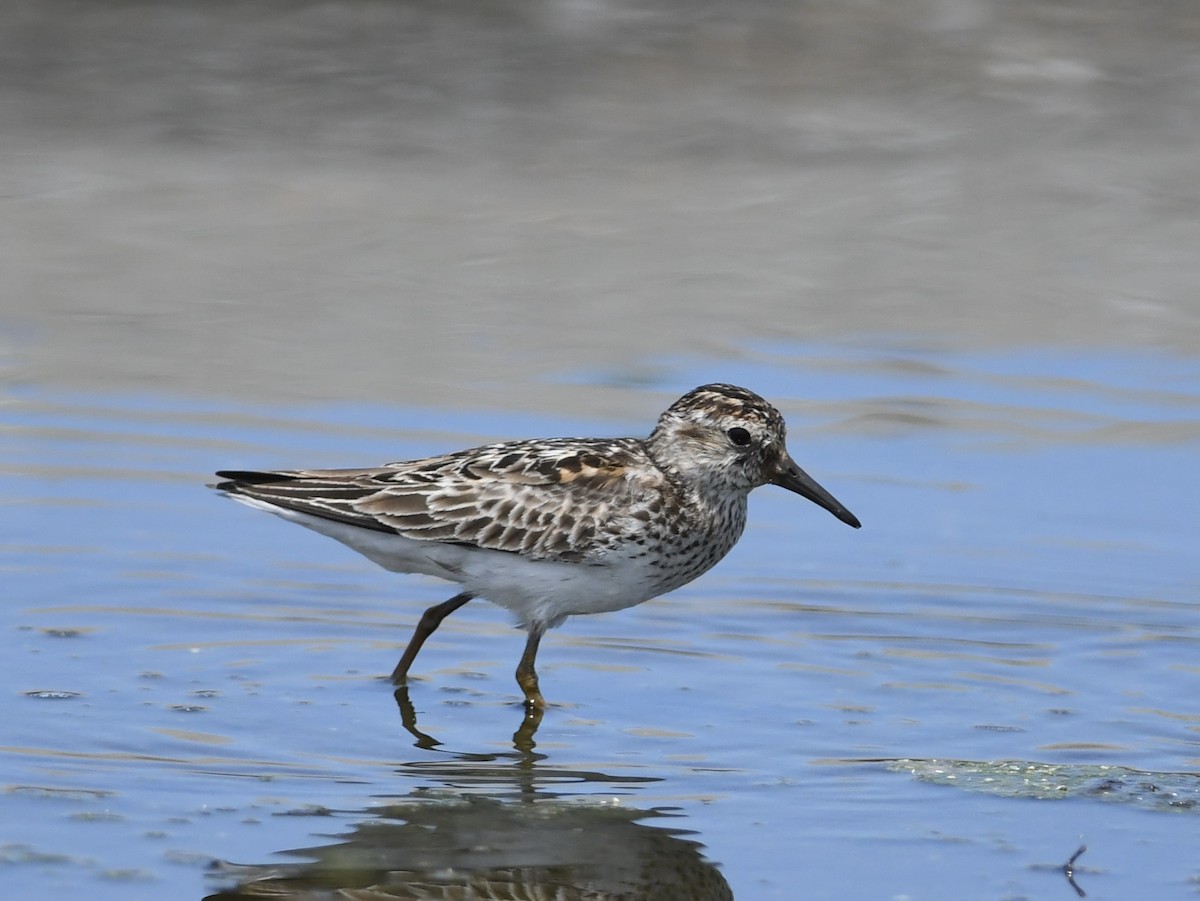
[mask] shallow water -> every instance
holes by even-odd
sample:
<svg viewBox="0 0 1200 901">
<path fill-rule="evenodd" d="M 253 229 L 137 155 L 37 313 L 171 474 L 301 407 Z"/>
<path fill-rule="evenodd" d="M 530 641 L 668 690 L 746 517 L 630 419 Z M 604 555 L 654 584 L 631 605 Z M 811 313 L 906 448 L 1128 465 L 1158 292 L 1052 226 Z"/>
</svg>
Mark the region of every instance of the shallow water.
<svg viewBox="0 0 1200 901">
<path fill-rule="evenodd" d="M 18 898 L 320 897 L 320 891 L 532 885 L 656 898 L 1076 898 L 1063 864 L 1090 899 L 1193 897 L 1200 885 L 1193 838 L 1200 799 L 1200 509 L 1200 338 L 1196 15 L 1188 4 L 907 0 L 884 4 L 557 2 L 505 7 L 372 3 L 87 4 L 13 1 L 0 36 L 0 504 L 0 677 L 0 896 Z M 545 639 L 538 666 L 551 707 L 535 732 L 524 719 L 512 674 L 523 640 L 499 610 L 477 601 L 449 619 L 422 653 L 407 696 L 384 682 L 420 613 L 452 588 L 383 572 L 335 543 L 223 499 L 204 486 L 216 468 L 367 465 L 514 436 L 641 434 L 681 391 L 715 379 L 747 384 L 785 411 L 795 458 L 864 521 L 856 532 L 786 491 L 757 491 L 746 536 L 718 568 L 675 594 L 620 613 L 575 619 Z"/>
<path fill-rule="evenodd" d="M 384 680 L 421 608 L 450 593 L 432 580 L 388 575 L 330 541 L 228 502 L 203 487 L 205 469 L 228 465 L 378 461 L 497 437 L 469 426 L 488 417 L 412 408 L 216 409 L 180 398 L 9 393 L 3 565 L 6 572 L 4 793 L 7 881 L 21 898 L 49 888 L 133 897 L 198 896 L 271 875 L 287 885 L 409 883 L 481 867 L 490 879 L 567 880 L 616 890 L 669 872 L 685 887 L 661 897 L 796 897 L 798 879 L 809 897 L 1008 897 L 1070 891 L 1057 867 L 1085 842 L 1075 878 L 1095 897 L 1176 895 L 1200 876 L 1189 853 L 1192 818 L 1200 814 L 1197 589 L 1194 455 L 1200 405 L 1192 360 L 1050 353 L 940 355 L 904 353 L 778 347 L 718 373 L 759 386 L 790 415 L 794 454 L 865 521 L 858 533 L 784 491 L 758 491 L 747 536 L 716 571 L 673 595 L 618 614 L 573 619 L 543 644 L 541 673 L 552 707 L 528 744 L 511 672 L 522 642 L 498 610 L 477 602 L 449 619 L 419 659 L 409 724 Z M 692 363 L 654 391 L 628 389 L 628 421 L 560 417 L 566 433 L 640 432 L 662 401 L 712 368 Z M 831 355 L 847 362 L 815 416 L 788 395 L 786 386 L 811 382 Z M 542 433 L 547 422 L 512 420 L 514 434 Z"/>
</svg>

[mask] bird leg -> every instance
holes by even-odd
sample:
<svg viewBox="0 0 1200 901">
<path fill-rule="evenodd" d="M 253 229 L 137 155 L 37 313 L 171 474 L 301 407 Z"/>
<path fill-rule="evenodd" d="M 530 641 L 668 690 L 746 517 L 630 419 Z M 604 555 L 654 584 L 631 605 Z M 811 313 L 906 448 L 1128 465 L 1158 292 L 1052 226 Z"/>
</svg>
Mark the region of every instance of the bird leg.
<svg viewBox="0 0 1200 901">
<path fill-rule="evenodd" d="M 471 594 L 463 592 L 442 603 L 433 606 L 424 611 L 416 627 L 409 643 L 390 677 L 392 683 L 397 685 L 405 683 L 409 669 L 426 640 L 439 626 L 445 618 L 473 598 Z"/>
<path fill-rule="evenodd" d="M 530 625 L 526 646 L 516 671 L 516 679 L 524 694 L 526 706 L 532 710 L 540 710 L 546 708 L 546 703 L 539 689 L 538 678 L 535 669 L 535 660 L 540 641 L 545 630 L 544 626 L 536 623 Z"/>
</svg>

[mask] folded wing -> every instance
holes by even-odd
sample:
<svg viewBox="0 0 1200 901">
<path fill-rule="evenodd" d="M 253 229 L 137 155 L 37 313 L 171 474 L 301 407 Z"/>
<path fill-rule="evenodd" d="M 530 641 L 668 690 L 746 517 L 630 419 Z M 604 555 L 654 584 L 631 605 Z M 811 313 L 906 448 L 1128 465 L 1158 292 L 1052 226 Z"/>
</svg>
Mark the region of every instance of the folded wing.
<svg viewBox="0 0 1200 901">
<path fill-rule="evenodd" d="M 536 559 L 582 561 L 600 554 L 616 539 L 611 530 L 604 530 L 614 503 L 627 504 L 628 494 L 644 488 L 633 480 L 630 465 L 643 450 L 636 440 L 582 442 L 577 439 L 558 440 L 501 444 L 418 461 L 395 463 L 369 469 L 305 470 L 270 472 L 221 471 L 218 489 L 247 496 L 281 508 L 374 530 L 396 533 L 410 539 L 433 541 L 518 553 Z"/>
</svg>

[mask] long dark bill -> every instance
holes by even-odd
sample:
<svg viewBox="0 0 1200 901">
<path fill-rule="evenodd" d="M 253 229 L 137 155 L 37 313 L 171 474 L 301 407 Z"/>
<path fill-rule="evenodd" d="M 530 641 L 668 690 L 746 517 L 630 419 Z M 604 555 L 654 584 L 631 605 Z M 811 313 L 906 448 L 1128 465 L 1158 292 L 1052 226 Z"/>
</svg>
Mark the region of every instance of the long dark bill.
<svg viewBox="0 0 1200 901">
<path fill-rule="evenodd" d="M 855 528 L 861 528 L 861 522 L 827 491 L 802 469 L 788 456 L 781 463 L 780 473 L 772 480 L 772 483 L 792 491 L 813 502 L 830 512 L 841 521 Z"/>
</svg>

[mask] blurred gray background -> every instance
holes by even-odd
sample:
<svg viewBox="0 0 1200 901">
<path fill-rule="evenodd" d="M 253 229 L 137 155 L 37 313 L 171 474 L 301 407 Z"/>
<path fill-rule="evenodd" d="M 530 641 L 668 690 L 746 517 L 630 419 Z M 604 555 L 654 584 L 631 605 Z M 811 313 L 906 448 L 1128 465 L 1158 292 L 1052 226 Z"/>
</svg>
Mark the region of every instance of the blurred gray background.
<svg viewBox="0 0 1200 901">
<path fill-rule="evenodd" d="M 0 38 L 0 333 L 10 378 L 66 387 L 171 390 L 261 400 L 367 399 L 512 408 L 606 402 L 597 385 L 652 379 L 664 359 L 735 357 L 764 341 L 896 342 L 955 349 L 1050 343 L 1135 346 L 1194 354 L 1200 347 L 1196 287 L 1200 282 L 1200 6 L 1190 0 L 948 0 L 673 2 L 566 0 L 514 3 L 113 3 L 5 0 Z"/>
</svg>

